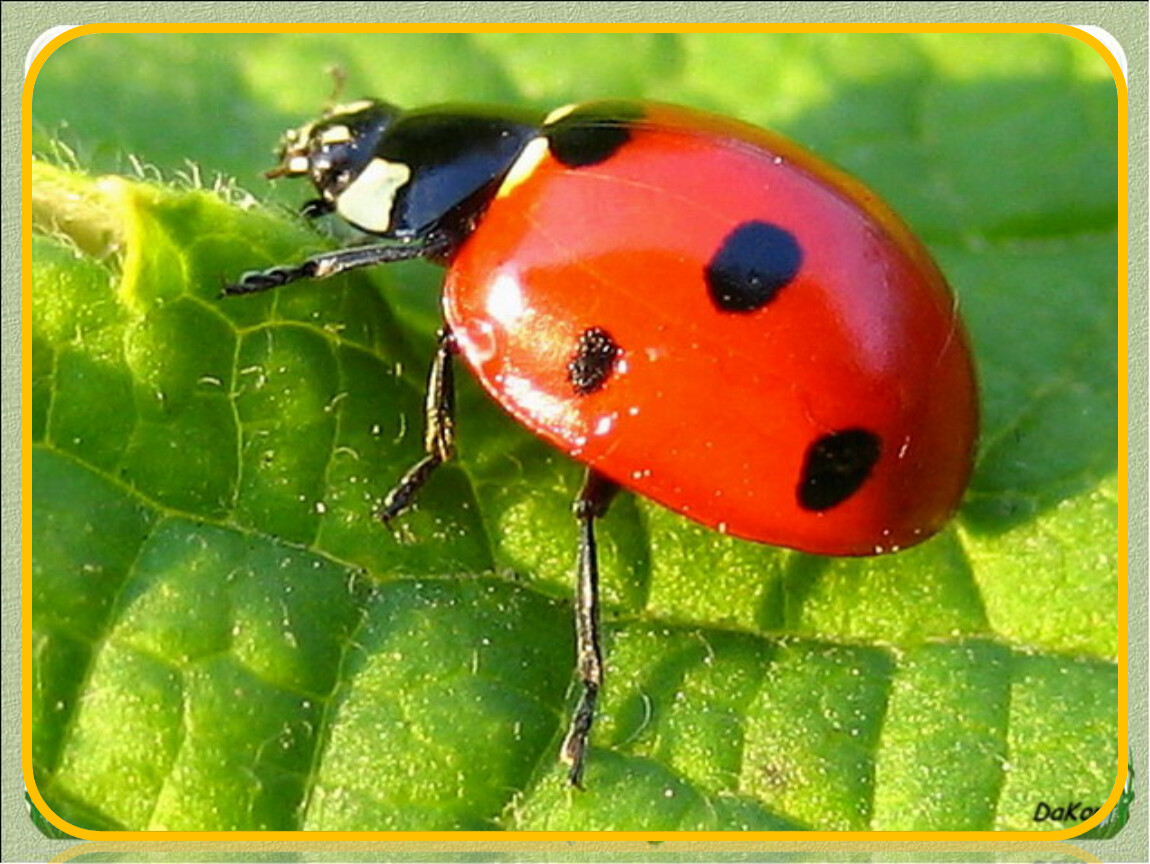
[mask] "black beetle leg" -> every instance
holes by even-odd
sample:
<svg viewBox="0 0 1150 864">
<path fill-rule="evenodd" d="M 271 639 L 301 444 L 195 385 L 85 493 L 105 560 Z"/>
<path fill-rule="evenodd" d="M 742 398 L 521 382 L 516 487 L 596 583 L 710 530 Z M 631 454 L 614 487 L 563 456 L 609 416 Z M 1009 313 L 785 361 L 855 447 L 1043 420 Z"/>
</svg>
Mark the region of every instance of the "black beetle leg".
<svg viewBox="0 0 1150 864">
<path fill-rule="evenodd" d="M 433 258 L 446 255 L 457 246 L 456 238 L 445 232 L 435 232 L 420 238 L 383 244 L 356 246 L 319 254 L 296 265 L 279 266 L 243 274 L 238 281 L 224 286 L 220 296 L 234 296 L 260 292 L 276 288 L 304 279 L 323 279 L 355 269 L 381 264 L 420 258 Z"/>
<path fill-rule="evenodd" d="M 409 469 L 385 497 L 378 514 L 383 523 L 388 523 L 410 507 L 415 495 L 438 466 L 455 454 L 455 427 L 454 376 L 452 359 L 457 347 L 451 331 L 445 326 L 439 333 L 436 350 L 429 373 L 425 403 L 424 457 Z"/>
<path fill-rule="evenodd" d="M 575 608 L 577 668 L 581 686 L 580 697 L 572 716 L 569 729 L 561 749 L 561 759 L 570 766 L 568 777 L 572 785 L 581 788 L 585 759 L 598 696 L 603 683 L 603 667 L 599 636 L 598 563 L 594 521 L 605 514 L 619 488 L 615 483 L 589 468 L 573 509 L 580 529 Z"/>
<path fill-rule="evenodd" d="M 305 202 L 300 207 L 299 211 L 300 215 L 308 219 L 315 219 L 328 214 L 334 211 L 334 204 L 322 198 L 314 198 Z"/>
</svg>

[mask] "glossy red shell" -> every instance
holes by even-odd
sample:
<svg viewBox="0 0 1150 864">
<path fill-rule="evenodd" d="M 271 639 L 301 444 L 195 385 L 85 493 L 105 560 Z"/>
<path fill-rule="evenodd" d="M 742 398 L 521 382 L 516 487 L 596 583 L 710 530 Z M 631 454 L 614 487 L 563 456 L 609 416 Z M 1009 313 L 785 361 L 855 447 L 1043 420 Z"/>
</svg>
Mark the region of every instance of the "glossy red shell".
<svg viewBox="0 0 1150 864">
<path fill-rule="evenodd" d="M 569 169 L 546 153 L 530 172 L 506 184 L 449 266 L 443 308 L 463 354 L 485 388 L 526 427 L 622 485 L 708 526 L 745 538 L 825 554 L 873 554 L 915 544 L 939 530 L 956 509 L 969 479 L 977 431 L 977 391 L 966 338 L 951 291 L 926 251 L 894 214 L 864 187 L 779 136 L 723 118 L 665 106 L 645 106 L 646 116 L 629 142 L 600 164 Z M 749 314 L 720 312 L 705 291 L 703 269 L 734 225 L 759 219 L 787 228 L 804 251 L 800 271 L 770 304 Z M 882 454 L 857 492 L 830 509 L 811 511 L 795 495 L 809 447 L 823 435 L 862 427 L 880 436 Z M 594 326 L 608 331 L 622 351 L 602 390 L 580 396 L 574 391 L 567 371 L 582 332 Z"/>
</svg>

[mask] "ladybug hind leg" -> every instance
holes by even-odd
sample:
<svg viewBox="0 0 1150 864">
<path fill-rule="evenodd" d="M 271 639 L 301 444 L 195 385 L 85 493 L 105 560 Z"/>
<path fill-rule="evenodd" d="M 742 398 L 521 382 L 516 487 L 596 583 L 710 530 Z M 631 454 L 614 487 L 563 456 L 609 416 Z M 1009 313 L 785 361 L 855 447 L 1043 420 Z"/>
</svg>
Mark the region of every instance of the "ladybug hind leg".
<svg viewBox="0 0 1150 864">
<path fill-rule="evenodd" d="M 426 455 L 408 470 L 385 497 L 378 514 L 385 525 L 411 507 L 416 494 L 439 465 L 453 457 L 455 452 L 455 415 L 453 356 L 458 349 L 450 329 L 445 327 L 439 331 L 436 350 L 429 373 L 425 403 L 425 423 L 424 448 Z"/>
<path fill-rule="evenodd" d="M 575 601 L 575 617 L 577 668 L 581 686 L 581 693 L 571 719 L 569 729 L 561 748 L 561 758 L 569 767 L 569 780 L 572 785 L 581 788 L 585 757 L 599 693 L 603 679 L 603 667 L 599 633 L 598 560 L 594 528 L 595 520 L 604 515 L 619 488 L 616 484 L 592 469 L 588 469 L 583 485 L 572 508 L 580 530 Z"/>
</svg>

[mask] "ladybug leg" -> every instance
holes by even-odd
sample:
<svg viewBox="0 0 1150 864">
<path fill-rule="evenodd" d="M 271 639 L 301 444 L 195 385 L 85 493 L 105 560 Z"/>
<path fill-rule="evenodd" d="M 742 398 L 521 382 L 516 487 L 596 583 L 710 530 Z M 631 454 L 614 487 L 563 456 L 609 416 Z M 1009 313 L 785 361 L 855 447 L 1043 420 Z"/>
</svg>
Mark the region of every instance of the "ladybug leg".
<svg viewBox="0 0 1150 864">
<path fill-rule="evenodd" d="M 430 368 L 425 403 L 425 414 L 424 457 L 406 472 L 397 484 L 385 497 L 378 515 L 385 525 L 411 506 L 415 495 L 438 466 L 455 454 L 454 395 L 454 379 L 452 359 L 457 350 L 456 342 L 450 330 L 446 326 L 439 331 L 436 351 Z"/>
<path fill-rule="evenodd" d="M 299 212 L 301 216 L 310 219 L 316 219 L 333 212 L 335 208 L 331 202 L 321 198 L 315 198 L 307 201 L 300 207 Z"/>
<path fill-rule="evenodd" d="M 277 266 L 260 271 L 253 271 L 243 274 L 236 282 L 225 285 L 220 296 L 234 296 L 260 292 L 276 288 L 304 279 L 323 279 L 351 270 L 374 265 L 421 258 L 433 258 L 446 255 L 458 244 L 455 237 L 447 232 L 439 231 L 408 241 L 350 247 L 316 255 L 296 265 Z M 305 208 L 313 206 L 311 201 Z"/>
<path fill-rule="evenodd" d="M 582 688 L 579 700 L 572 717 L 569 729 L 561 749 L 561 759 L 570 766 L 569 779 L 572 785 L 581 788 L 585 756 L 599 692 L 602 686 L 603 667 L 599 636 L 598 563 L 594 526 L 595 520 L 604 516 L 619 486 L 592 469 L 588 469 L 583 485 L 576 499 L 573 510 L 580 529 L 575 609 L 577 668 Z"/>
</svg>

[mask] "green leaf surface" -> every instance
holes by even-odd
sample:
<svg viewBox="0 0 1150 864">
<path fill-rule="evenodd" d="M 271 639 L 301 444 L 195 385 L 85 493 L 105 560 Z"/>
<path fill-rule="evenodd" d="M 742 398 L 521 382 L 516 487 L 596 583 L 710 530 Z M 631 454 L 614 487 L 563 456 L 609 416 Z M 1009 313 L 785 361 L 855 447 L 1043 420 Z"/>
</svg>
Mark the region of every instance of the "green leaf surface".
<svg viewBox="0 0 1150 864">
<path fill-rule="evenodd" d="M 1052 830 L 1074 825 L 1033 819 L 1038 803 L 1103 802 L 1127 756 L 1119 737 L 1121 518 L 1125 478 L 1119 475 L 1118 110 L 1111 72 L 1090 48 L 1063 34 L 475 34 L 439 35 L 83 35 L 52 54 L 36 81 L 30 358 L 32 667 L 31 743 L 37 789 L 61 817 L 88 830 Z M 331 93 L 330 63 L 346 71 L 348 98 L 372 93 L 409 106 L 442 101 L 500 101 L 541 110 L 586 97 L 649 97 L 729 113 L 790 135 L 872 185 L 924 237 L 952 282 L 976 347 L 984 423 L 976 475 L 957 520 L 934 540 L 895 556 L 852 560 L 815 557 L 726 538 L 628 495 L 603 520 L 601 543 L 607 680 L 583 793 L 568 789 L 556 755 L 574 696 L 570 597 L 576 538 L 569 510 L 581 469 L 516 426 L 466 375 L 459 376 L 460 459 L 438 472 L 414 511 L 390 531 L 372 516 L 380 498 L 421 453 L 422 376 L 432 349 L 440 275 L 430 264 L 400 265 L 244 298 L 218 299 L 220 285 L 247 270 L 301 259 L 333 242 L 289 214 L 307 191 L 260 181 L 278 133 L 314 115 Z"/>
<path fill-rule="evenodd" d="M 58 840 L 66 840 L 77 839 L 62 831 L 46 819 L 33 802 L 26 790 L 24 796 L 30 819 L 35 827 L 47 838 Z"/>
</svg>

